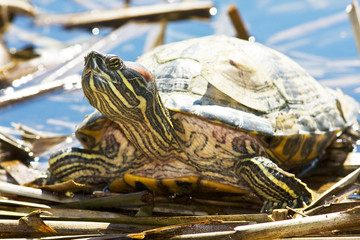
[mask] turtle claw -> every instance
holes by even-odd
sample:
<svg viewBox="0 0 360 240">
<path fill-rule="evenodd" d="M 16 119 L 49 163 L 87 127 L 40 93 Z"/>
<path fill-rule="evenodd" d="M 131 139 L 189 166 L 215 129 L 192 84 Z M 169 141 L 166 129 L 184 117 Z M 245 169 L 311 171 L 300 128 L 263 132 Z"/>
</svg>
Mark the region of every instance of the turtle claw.
<svg viewBox="0 0 360 240">
<path fill-rule="evenodd" d="M 283 209 L 287 207 L 292 208 L 303 208 L 305 207 L 311 202 L 312 198 L 307 196 L 301 196 L 297 199 L 293 199 L 288 201 L 278 202 L 273 201 L 269 200 L 265 200 L 264 203 L 264 204 L 261 210 L 261 213 L 264 213 L 271 214 L 274 209 Z"/>
</svg>

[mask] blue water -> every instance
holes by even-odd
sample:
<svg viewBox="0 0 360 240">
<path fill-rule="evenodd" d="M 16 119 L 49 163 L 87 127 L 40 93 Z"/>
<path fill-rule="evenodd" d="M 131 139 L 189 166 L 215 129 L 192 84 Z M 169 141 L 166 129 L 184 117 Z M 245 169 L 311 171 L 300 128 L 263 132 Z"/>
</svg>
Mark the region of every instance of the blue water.
<svg viewBox="0 0 360 240">
<path fill-rule="evenodd" d="M 255 37 L 256 41 L 276 49 L 291 57 L 311 73 L 314 77 L 327 86 L 340 89 L 360 101 L 360 63 L 351 28 L 344 8 L 352 1 L 324 0 L 292 0 L 225 1 L 217 0 L 213 2 L 217 10 L 217 14 L 208 21 L 204 20 L 189 20 L 170 22 L 167 27 L 165 39 L 165 43 L 213 34 L 220 34 L 235 35 L 234 30 L 226 14 L 227 9 L 230 3 L 236 4 L 251 34 Z M 80 123 L 85 115 L 93 111 L 84 98 L 80 89 L 75 91 L 59 91 L 22 103 L 0 109 L 0 126 L 10 126 L 11 122 L 21 123 L 40 130 L 69 134 L 73 132 L 76 124 Z M 95 36 L 90 31 L 78 29 L 66 30 L 59 26 L 34 26 L 32 19 L 20 16 L 15 19 L 14 24 L 17 28 L 70 45 L 83 42 L 104 36 L 109 33 L 111 29 L 100 29 L 99 35 Z M 43 13 L 56 14 L 78 12 L 90 10 L 72 1 L 35 0 L 31 2 Z M 143 52 L 147 33 L 135 39 L 121 44 L 114 49 L 107 51 L 119 55 L 126 60 L 133 61 Z M 3 37 L 10 48 L 20 48 L 33 43 L 29 40 L 18 37 L 15 30 L 11 30 Z M 103 9 L 121 6 L 123 1 L 95 1 L 83 1 L 92 3 Z M 134 5 L 142 5 L 161 1 L 132 1 Z M 35 43 L 36 48 L 40 49 L 44 47 L 41 43 Z"/>
</svg>

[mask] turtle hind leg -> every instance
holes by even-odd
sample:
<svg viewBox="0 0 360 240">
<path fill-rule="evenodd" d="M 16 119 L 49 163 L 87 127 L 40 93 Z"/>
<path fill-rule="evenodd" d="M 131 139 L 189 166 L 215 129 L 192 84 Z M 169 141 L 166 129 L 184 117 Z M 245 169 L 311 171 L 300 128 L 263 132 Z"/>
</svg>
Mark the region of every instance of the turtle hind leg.
<svg viewBox="0 0 360 240">
<path fill-rule="evenodd" d="M 265 200 L 265 203 L 262 212 L 270 212 L 275 208 L 285 208 L 286 206 L 294 208 L 300 208 L 311 202 L 312 198 L 311 190 L 307 188 L 307 186 L 293 175 L 283 170 L 270 160 L 263 157 L 256 157 L 252 158 L 241 159 L 236 168 L 237 173 L 250 187 L 254 192 Z"/>
</svg>

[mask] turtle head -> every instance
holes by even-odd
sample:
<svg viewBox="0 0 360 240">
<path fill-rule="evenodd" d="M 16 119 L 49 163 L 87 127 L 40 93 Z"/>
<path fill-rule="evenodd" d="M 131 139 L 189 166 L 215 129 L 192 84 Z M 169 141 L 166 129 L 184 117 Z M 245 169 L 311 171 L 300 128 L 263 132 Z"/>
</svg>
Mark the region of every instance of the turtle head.
<svg viewBox="0 0 360 240">
<path fill-rule="evenodd" d="M 178 153 L 179 148 L 171 121 L 167 111 L 160 99 L 156 84 L 151 74 L 141 65 L 122 61 L 119 57 L 112 55 L 105 55 L 92 51 L 85 58 L 85 66 L 82 76 L 82 86 L 85 96 L 91 105 L 98 109 L 102 114 L 119 124 L 130 141 L 139 149 L 146 149 L 142 151 L 149 157 L 159 157 L 159 147 L 170 149 L 175 148 Z M 167 156 L 168 149 L 163 153 Z M 159 145 L 154 144 L 154 142 L 159 143 Z"/>
<path fill-rule="evenodd" d="M 85 67 L 82 76 L 82 85 L 84 93 L 90 104 L 96 108 L 106 116 L 115 121 L 119 121 L 137 120 L 141 120 L 149 107 L 159 100 L 155 83 L 151 74 L 143 67 L 135 63 L 126 63 L 116 55 L 105 55 L 92 51 L 85 58 Z"/>
</svg>

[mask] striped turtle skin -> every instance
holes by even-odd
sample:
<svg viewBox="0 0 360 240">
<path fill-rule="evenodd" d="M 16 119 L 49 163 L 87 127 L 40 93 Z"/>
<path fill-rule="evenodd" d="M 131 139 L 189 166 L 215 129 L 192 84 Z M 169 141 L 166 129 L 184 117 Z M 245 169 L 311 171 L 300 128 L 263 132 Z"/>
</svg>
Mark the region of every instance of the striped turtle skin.
<svg viewBox="0 0 360 240">
<path fill-rule="evenodd" d="M 86 98 L 97 110 L 85 119 L 83 124 L 77 130 L 76 134 L 84 149 L 71 148 L 54 154 L 50 159 L 50 171 L 61 181 L 72 179 L 85 183 L 111 183 L 110 188 L 117 191 L 124 191 L 129 188 L 146 189 L 161 193 L 187 194 L 200 189 L 237 193 L 253 192 L 264 200 L 264 211 L 285 207 L 302 207 L 311 202 L 312 194 L 306 185 L 289 172 L 312 161 L 344 130 L 356 122 L 359 108 L 356 101 L 340 92 L 322 86 L 297 64 L 286 56 L 262 45 L 224 36 L 210 36 L 160 46 L 140 57 L 136 63 L 125 62 L 117 56 L 91 52 L 85 57 L 85 65 L 82 77 L 82 86 Z"/>
</svg>

